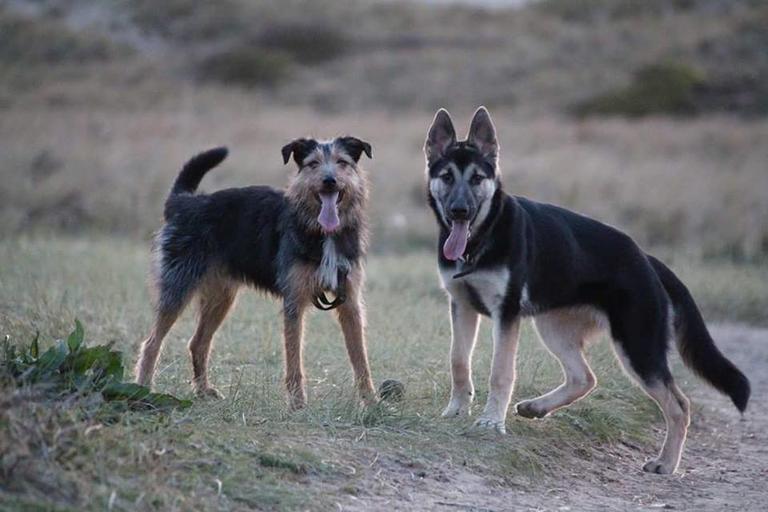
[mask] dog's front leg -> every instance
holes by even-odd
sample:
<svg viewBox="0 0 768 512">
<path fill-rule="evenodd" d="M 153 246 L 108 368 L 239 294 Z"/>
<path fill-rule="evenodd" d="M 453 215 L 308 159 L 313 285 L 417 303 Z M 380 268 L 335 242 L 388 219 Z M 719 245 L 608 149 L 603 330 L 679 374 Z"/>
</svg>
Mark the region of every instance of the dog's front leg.
<svg viewBox="0 0 768 512">
<path fill-rule="evenodd" d="M 450 306 L 451 330 L 452 334 L 451 355 L 451 366 L 452 384 L 451 397 L 448 405 L 442 413 L 442 417 L 451 417 L 469 414 L 474 395 L 474 391 L 471 373 L 471 361 L 472 353 L 476 339 L 479 322 L 479 315 L 468 303 L 451 299 Z"/>
<path fill-rule="evenodd" d="M 286 299 L 284 306 L 284 338 L 285 382 L 288 394 L 289 406 L 292 411 L 303 408 L 306 404 L 306 398 L 302 349 L 303 351 L 303 317 L 306 304 L 302 301 Z"/>
<path fill-rule="evenodd" d="M 505 433 L 505 420 L 510 401 L 515 379 L 515 369 L 516 353 L 519 335 L 519 318 L 515 316 L 514 320 L 505 320 L 502 314 L 499 312 L 493 315 L 493 356 L 489 386 L 489 393 L 485 408 L 482 414 L 475 423 L 474 427 L 492 429 L 500 433 Z"/>
<path fill-rule="evenodd" d="M 370 404 L 375 401 L 375 392 L 371 377 L 367 354 L 365 335 L 365 311 L 361 296 L 361 285 L 362 277 L 359 272 L 354 272 L 349 275 L 348 288 L 348 298 L 337 310 L 338 320 L 344 335 L 347 352 L 353 369 L 356 386 L 363 403 Z"/>
</svg>

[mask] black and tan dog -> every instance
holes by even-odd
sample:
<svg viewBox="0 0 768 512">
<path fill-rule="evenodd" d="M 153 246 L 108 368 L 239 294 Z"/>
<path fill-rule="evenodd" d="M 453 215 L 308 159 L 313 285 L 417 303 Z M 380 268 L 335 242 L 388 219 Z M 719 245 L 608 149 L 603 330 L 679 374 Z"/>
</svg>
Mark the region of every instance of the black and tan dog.
<svg viewBox="0 0 768 512">
<path fill-rule="evenodd" d="M 515 358 L 521 317 L 532 316 L 543 343 L 561 364 L 566 380 L 560 387 L 540 397 L 518 403 L 515 408 L 520 416 L 538 419 L 587 395 L 597 382 L 583 355 L 584 345 L 598 332 L 608 329 L 621 363 L 663 410 L 668 432 L 659 456 L 643 465 L 647 472 L 672 473 L 679 464 L 689 422 L 689 402 L 677 386 L 668 367 L 667 352 L 670 341 L 675 339 L 683 361 L 713 386 L 729 396 L 740 411 L 745 410 L 751 390 L 747 378 L 717 349 L 688 290 L 666 265 L 639 249 L 630 237 L 609 226 L 562 208 L 508 195 L 501 190 L 496 130 L 487 111 L 481 107 L 475 114 L 466 140 L 458 142 L 451 118 L 445 110 L 439 110 L 427 135 L 425 147 L 430 203 L 440 227 L 439 269 L 443 284 L 450 295 L 452 387 L 450 402 L 442 415 L 447 417 L 468 414 L 474 394 L 471 372 L 471 358 L 480 314 L 492 318 L 494 344 L 489 393 L 485 409 L 474 425 L 503 432 L 515 377 Z"/>
<path fill-rule="evenodd" d="M 196 296 L 199 306 L 199 324 L 189 343 L 194 375 L 193 385 L 198 396 L 221 396 L 209 383 L 207 370 L 212 338 L 233 304 L 239 287 L 249 285 L 282 298 L 284 302 L 285 381 L 292 410 L 303 407 L 306 400 L 302 355 L 303 315 L 308 305 L 313 304 L 321 309 L 336 309 L 360 395 L 366 402 L 374 399 L 364 337 L 365 313 L 361 295 L 364 277 L 363 258 L 367 243 L 366 208 L 368 190 L 366 176 L 358 164 L 363 153 L 371 157 L 371 145 L 354 137 L 342 137 L 326 142 L 300 138 L 282 148 L 283 162 L 288 163 L 292 155 L 299 169 L 285 192 L 261 186 L 222 190 L 208 195 L 194 193 L 205 173 L 220 163 L 228 154 L 225 148 L 212 149 L 191 159 L 180 172 L 165 205 L 165 224 L 157 235 L 154 279 L 158 294 L 156 319 L 150 335 L 143 343 L 136 369 L 136 381 L 147 386 L 151 383 L 163 339 L 188 302 Z"/>
</svg>

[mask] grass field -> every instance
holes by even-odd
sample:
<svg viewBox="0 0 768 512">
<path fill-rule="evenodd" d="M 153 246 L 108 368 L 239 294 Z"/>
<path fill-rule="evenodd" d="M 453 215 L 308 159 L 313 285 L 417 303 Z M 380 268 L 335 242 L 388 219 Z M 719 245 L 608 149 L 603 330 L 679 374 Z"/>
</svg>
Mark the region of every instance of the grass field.
<svg viewBox="0 0 768 512">
<path fill-rule="evenodd" d="M 283 401 L 280 303 L 247 291 L 218 333 L 211 366 L 212 380 L 227 398 L 165 413 L 94 414 L 93 398 L 44 401 L 35 389 L 12 389 L 0 373 L 0 510 L 93 510 L 410 509 L 448 499 L 457 489 L 479 499 L 499 493 L 514 500 L 479 509 L 509 508 L 526 490 L 539 497 L 589 481 L 565 502 L 572 510 L 607 508 L 626 510 L 631 502 L 655 503 L 657 492 L 689 501 L 692 486 L 706 498 L 717 481 L 724 501 L 744 489 L 728 483 L 719 468 L 667 480 L 663 492 L 642 475 L 617 495 L 611 487 L 659 447 L 662 421 L 656 407 L 622 374 L 605 339 L 589 350 L 600 385 L 590 397 L 537 423 L 509 415 L 506 437 L 470 432 L 471 420 L 443 421 L 438 417 L 450 394 L 448 309 L 434 269 L 434 221 L 425 204 L 423 141 L 436 108 L 449 108 L 462 136 L 477 105 L 487 104 L 498 128 L 504 186 L 508 192 L 562 205 L 621 228 L 668 263 L 690 287 L 707 320 L 768 326 L 768 120 L 768 7 L 760 0 L 539 0 L 519 9 L 488 9 L 439 1 L 359 0 L 229 0 L 206 4 L 192 0 L 0 0 L 0 336 L 18 344 L 30 343 L 38 332 L 44 347 L 67 335 L 79 318 L 90 344 L 115 343 L 130 367 L 150 326 L 152 307 L 146 284 L 151 233 L 159 227 L 163 201 L 180 166 L 192 155 L 214 145 L 229 145 L 232 155 L 203 181 L 201 190 L 260 184 L 283 187 L 294 167 L 282 165 L 279 148 L 296 137 L 352 134 L 372 143 L 374 160 L 364 162 L 371 182 L 370 220 L 372 237 L 367 286 L 369 355 L 376 384 L 390 377 L 406 383 L 405 401 L 359 409 L 343 342 L 331 314 L 312 313 L 305 346 L 310 407 L 290 415 Z M 560 370 L 526 323 L 522 337 L 514 402 L 548 391 L 560 383 Z M 156 381 L 157 390 L 190 398 L 191 369 L 185 347 L 194 325 L 190 310 L 167 338 Z M 697 101 L 692 117 L 663 114 L 670 82 L 637 82 L 649 65 L 696 77 Z M 750 438 L 728 418 L 696 407 L 692 432 L 703 446 L 715 446 L 723 432 L 760 444 L 761 424 Z M 574 107 L 607 100 L 656 113 L 645 118 L 575 117 Z M 764 445 L 723 462 L 721 451 L 694 452 L 689 457 L 732 469 L 757 452 L 743 481 L 765 473 Z M 475 356 L 476 410 L 485 402 L 490 355 L 490 328 L 483 324 Z M 736 333 L 726 346 L 759 368 L 758 329 L 749 348 Z M 686 391 L 697 386 L 675 358 L 675 372 Z M 459 499 L 434 508 L 454 510 Z M 686 101 L 687 88 L 669 93 Z M 752 503 L 765 501 L 757 488 Z"/>
<path fill-rule="evenodd" d="M 190 409 L 166 414 L 128 413 L 108 422 L 80 417 L 76 408 L 26 404 L 18 393 L 5 392 L 1 424 L 9 440 L 0 471 L 8 492 L 0 493 L 0 505 L 35 510 L 104 510 L 159 510 L 271 508 L 324 510 L 359 500 L 398 496 L 399 480 L 441 478 L 441 472 L 457 467 L 503 486 L 528 485 L 550 481 L 565 467 L 591 467 L 595 454 L 606 451 L 640 461 L 656 448 L 649 422 L 659 425 L 662 419 L 653 405 L 621 372 L 605 339 L 592 348 L 589 356 L 601 384 L 589 398 L 539 423 L 509 416 L 507 437 L 471 433 L 469 420 L 444 421 L 438 416 L 448 397 L 450 384 L 447 360 L 449 337 L 445 296 L 439 289 L 430 253 L 370 257 L 368 293 L 370 359 L 376 382 L 395 377 L 406 384 L 407 398 L 400 404 L 384 404 L 363 410 L 357 406 L 343 343 L 330 314 L 313 313 L 309 319 L 306 352 L 310 406 L 297 414 L 287 414 L 282 392 L 282 353 L 278 303 L 251 292 L 243 293 L 238 306 L 217 334 L 211 378 L 227 397 L 222 402 L 198 402 Z M 69 332 L 76 317 L 84 323 L 88 343 L 114 342 L 131 363 L 150 324 L 151 308 L 145 281 L 148 258 L 147 244 L 130 239 L 97 237 L 5 240 L 0 245 L 0 333 L 23 343 L 40 331 L 44 344 Z M 765 268 L 700 263 L 683 265 L 684 258 L 675 259 L 697 296 L 711 314 L 754 315 L 766 310 L 768 295 L 758 283 L 766 280 Z M 514 402 L 547 391 L 560 382 L 559 369 L 527 325 L 522 338 Z M 191 311 L 173 330 L 166 343 L 156 382 L 157 389 L 189 397 L 190 368 L 184 342 L 193 330 Z M 482 325 L 474 364 L 479 404 L 484 403 L 490 354 L 488 325 Z M 690 384 L 688 372 L 678 371 L 684 386 Z M 740 301 L 746 292 L 754 294 L 746 307 Z"/>
</svg>

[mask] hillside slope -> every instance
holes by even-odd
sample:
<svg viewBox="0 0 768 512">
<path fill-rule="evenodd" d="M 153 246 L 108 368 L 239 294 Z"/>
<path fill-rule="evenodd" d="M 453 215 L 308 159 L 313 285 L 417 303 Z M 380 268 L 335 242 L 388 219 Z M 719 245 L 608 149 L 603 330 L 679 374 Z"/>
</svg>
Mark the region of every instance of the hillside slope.
<svg viewBox="0 0 768 512">
<path fill-rule="evenodd" d="M 17 36 L 0 41 L 0 68 L 7 72 L 2 82 L 5 104 L 46 86 L 49 81 L 79 82 L 97 76 L 114 76 L 111 86 L 132 89 L 145 82 L 171 82 L 153 90 L 160 94 L 177 81 L 217 82 L 259 90 L 273 102 L 294 105 L 308 104 L 324 110 L 368 109 L 375 107 L 430 110 L 437 105 L 468 104 L 514 107 L 524 111 L 561 110 L 630 82 L 636 70 L 653 63 L 676 62 L 699 71 L 709 84 L 711 109 L 741 112 L 767 108 L 768 46 L 768 4 L 761 1 L 686 0 L 633 2 L 626 0 L 544 0 L 520 9 L 491 9 L 383 1 L 320 0 L 312 2 L 227 0 L 213 4 L 182 0 L 167 1 L 83 0 L 43 1 L 6 0 L 0 3 L 0 24 L 16 26 Z M 84 70 L 80 45 L 60 45 L 62 37 L 74 37 L 82 44 L 124 50 L 104 52 L 98 67 Z M 39 37 L 40 26 L 60 37 L 51 39 Z M 133 63 L 126 68 L 111 66 L 115 61 Z M 47 73 L 35 68 L 45 63 Z M 32 72 L 35 80 L 22 78 Z M 25 51 L 14 51 L 22 43 Z"/>
</svg>

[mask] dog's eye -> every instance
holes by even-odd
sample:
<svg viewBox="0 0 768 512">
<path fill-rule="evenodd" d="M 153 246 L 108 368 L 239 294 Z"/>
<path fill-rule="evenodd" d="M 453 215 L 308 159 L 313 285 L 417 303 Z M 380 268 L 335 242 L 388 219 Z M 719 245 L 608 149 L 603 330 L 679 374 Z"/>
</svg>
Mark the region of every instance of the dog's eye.
<svg viewBox="0 0 768 512">
<path fill-rule="evenodd" d="M 445 173 L 440 176 L 441 180 L 445 183 L 449 185 L 453 183 L 454 179 L 453 175 L 449 173 Z"/>
<path fill-rule="evenodd" d="M 307 164 L 307 166 L 311 169 L 315 169 L 319 166 L 319 162 L 317 161 L 312 161 Z"/>
<path fill-rule="evenodd" d="M 341 159 L 337 161 L 337 165 L 342 168 L 347 166 L 348 165 L 348 161 L 347 163 L 346 161 Z"/>
<path fill-rule="evenodd" d="M 470 179 L 470 184 L 474 186 L 480 185 L 484 179 L 482 175 L 478 174 L 474 174 Z"/>
</svg>

